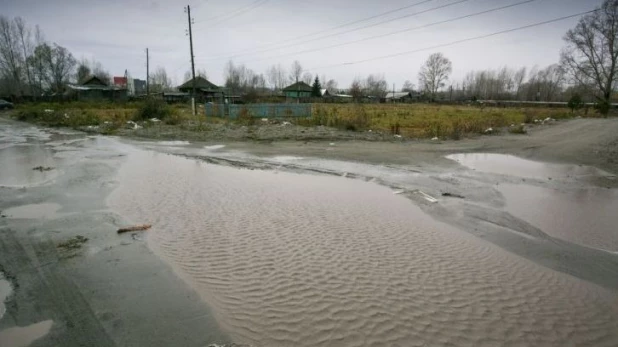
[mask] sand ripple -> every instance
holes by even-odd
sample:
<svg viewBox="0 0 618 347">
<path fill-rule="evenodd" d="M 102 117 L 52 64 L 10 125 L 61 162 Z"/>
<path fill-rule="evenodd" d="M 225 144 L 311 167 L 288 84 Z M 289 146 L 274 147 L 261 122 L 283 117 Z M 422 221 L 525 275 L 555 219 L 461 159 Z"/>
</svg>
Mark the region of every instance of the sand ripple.
<svg viewBox="0 0 618 347">
<path fill-rule="evenodd" d="M 173 156 L 140 151 L 132 154 L 120 174 L 121 185 L 110 198 L 110 205 L 136 221 L 152 223 L 154 227 L 149 236 L 149 244 L 213 307 L 220 322 L 237 342 L 264 346 L 618 346 L 618 306 L 616 294 L 578 279 L 546 269 L 427 217 L 411 202 L 378 185 L 342 178 L 244 170 L 215 166 Z"/>
</svg>

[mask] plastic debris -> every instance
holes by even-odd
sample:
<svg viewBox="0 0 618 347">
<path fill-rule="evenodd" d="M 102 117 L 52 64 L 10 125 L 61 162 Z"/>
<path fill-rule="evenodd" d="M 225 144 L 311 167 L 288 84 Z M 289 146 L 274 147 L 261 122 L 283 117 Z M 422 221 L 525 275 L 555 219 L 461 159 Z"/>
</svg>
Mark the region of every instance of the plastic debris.
<svg viewBox="0 0 618 347">
<path fill-rule="evenodd" d="M 440 139 L 438 137 L 434 137 L 430 140 L 434 141 L 438 141 Z"/>
</svg>

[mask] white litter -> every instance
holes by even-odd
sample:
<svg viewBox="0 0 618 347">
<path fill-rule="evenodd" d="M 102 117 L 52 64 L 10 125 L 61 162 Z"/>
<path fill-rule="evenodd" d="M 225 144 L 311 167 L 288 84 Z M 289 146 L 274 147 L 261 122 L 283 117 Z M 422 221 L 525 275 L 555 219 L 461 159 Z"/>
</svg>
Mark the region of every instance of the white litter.
<svg viewBox="0 0 618 347">
<path fill-rule="evenodd" d="M 268 122 L 268 118 L 262 118 L 261 121 L 264 122 Z"/>
<path fill-rule="evenodd" d="M 393 194 L 396 195 L 402 194 L 405 193 L 405 190 L 396 190 L 398 191 L 394 191 Z"/>
<path fill-rule="evenodd" d="M 44 112 L 47 113 L 52 113 L 55 111 L 51 109 L 45 109 Z"/>
<path fill-rule="evenodd" d="M 402 138 L 402 136 L 400 135 L 394 135 L 395 138 Z"/>
<path fill-rule="evenodd" d="M 331 143 L 328 145 L 332 146 L 335 146 L 335 143 Z"/>
<path fill-rule="evenodd" d="M 438 137 L 434 137 L 430 140 L 435 141 L 439 140 L 439 138 Z"/>
<path fill-rule="evenodd" d="M 161 121 L 157 118 L 151 118 L 150 121 L 153 122 L 159 122 Z"/>
<path fill-rule="evenodd" d="M 287 121 L 285 121 L 281 124 L 284 126 L 292 125 L 291 124 L 291 123 Z"/>
<path fill-rule="evenodd" d="M 432 203 L 437 203 L 438 201 L 438 200 L 430 195 L 423 192 L 419 190 L 416 190 L 414 193 L 418 194 L 426 200 Z"/>
<path fill-rule="evenodd" d="M 491 127 L 487 129 L 483 132 L 488 133 L 492 133 L 493 131 L 493 127 L 492 129 Z"/>
</svg>

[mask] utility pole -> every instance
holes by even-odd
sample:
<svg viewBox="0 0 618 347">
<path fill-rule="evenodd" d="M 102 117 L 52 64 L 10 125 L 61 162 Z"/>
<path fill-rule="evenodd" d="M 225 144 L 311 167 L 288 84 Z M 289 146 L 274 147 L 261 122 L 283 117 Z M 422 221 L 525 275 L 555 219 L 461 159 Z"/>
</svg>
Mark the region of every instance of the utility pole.
<svg viewBox="0 0 618 347">
<path fill-rule="evenodd" d="M 192 71 L 192 96 L 191 100 L 192 106 L 192 113 L 194 117 L 196 114 L 196 106 L 195 104 L 196 88 L 195 72 L 194 59 L 193 47 L 192 36 L 192 20 L 190 12 L 190 7 L 191 6 L 187 5 L 186 10 L 188 17 L 188 25 L 190 45 L 190 51 Z"/>
<path fill-rule="evenodd" d="M 146 50 L 146 88 L 146 92 L 148 98 L 149 96 L 149 52 L 147 47 Z"/>
<path fill-rule="evenodd" d="M 393 90 L 392 99 L 392 103 L 395 103 L 395 83 L 393 83 Z"/>
</svg>

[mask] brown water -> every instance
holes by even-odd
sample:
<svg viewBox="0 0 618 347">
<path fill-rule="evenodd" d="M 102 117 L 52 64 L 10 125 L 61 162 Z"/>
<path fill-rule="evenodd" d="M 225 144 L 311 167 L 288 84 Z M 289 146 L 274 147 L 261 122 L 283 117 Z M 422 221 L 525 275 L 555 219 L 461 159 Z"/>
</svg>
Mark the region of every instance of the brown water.
<svg viewBox="0 0 618 347">
<path fill-rule="evenodd" d="M 4 210 L 3 213 L 7 218 L 24 219 L 44 219 L 57 217 L 60 216 L 56 213 L 61 207 L 61 205 L 54 203 L 44 203 L 40 204 L 32 204 L 14 207 Z"/>
<path fill-rule="evenodd" d="M 33 170 L 33 168 L 41 166 L 46 167 L 54 167 L 53 153 L 48 149 L 40 145 L 16 145 L 6 148 L 0 149 L 0 186 L 14 187 L 33 186 L 48 182 L 57 176 L 57 170 L 43 171 Z"/>
<path fill-rule="evenodd" d="M 613 190 L 602 188 L 583 187 L 576 189 L 541 188 L 527 185 L 502 184 L 497 188 L 505 197 L 507 204 L 506 208 L 510 213 L 527 221 L 551 236 L 586 246 L 615 252 L 618 251 L 618 190 Z"/>
<path fill-rule="evenodd" d="M 153 229 L 147 233 L 149 245 L 176 269 L 178 274 L 212 306 L 219 321 L 237 342 L 263 346 L 496 346 L 563 346 L 570 345 L 618 346 L 618 308 L 617 295 L 590 283 L 547 269 L 430 218 L 409 200 L 382 186 L 345 178 L 245 170 L 209 165 L 193 160 L 151 152 L 135 151 L 130 154 L 119 175 L 120 185 L 107 202 L 135 223 L 153 223 Z"/>
<path fill-rule="evenodd" d="M 447 158 L 456 161 L 465 166 L 475 170 L 491 173 L 528 178 L 542 179 L 546 179 L 550 178 L 555 179 L 574 177 L 591 176 L 610 176 L 609 174 L 593 167 L 576 165 L 553 164 L 528 160 L 511 155 L 487 153 L 465 153 L 448 155 Z"/>
<path fill-rule="evenodd" d="M 53 320 L 47 320 L 24 327 L 16 327 L 5 329 L 0 331 L 0 346 L 5 347 L 26 347 L 38 339 L 46 336 L 53 324 Z"/>
</svg>

